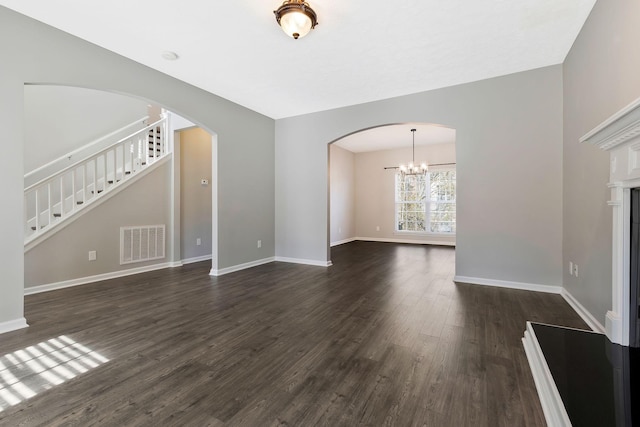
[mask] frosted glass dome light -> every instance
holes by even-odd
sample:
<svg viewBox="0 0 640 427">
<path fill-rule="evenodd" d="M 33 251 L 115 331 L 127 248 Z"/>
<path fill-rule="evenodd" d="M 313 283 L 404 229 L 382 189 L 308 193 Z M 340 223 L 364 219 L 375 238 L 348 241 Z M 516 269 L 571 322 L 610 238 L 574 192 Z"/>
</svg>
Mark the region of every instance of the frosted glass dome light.
<svg viewBox="0 0 640 427">
<path fill-rule="evenodd" d="M 315 13 L 308 3 L 302 0 L 285 0 L 281 6 L 274 12 L 278 23 L 286 34 L 292 38 L 297 39 L 306 35 L 317 25 L 317 17 Z"/>
</svg>

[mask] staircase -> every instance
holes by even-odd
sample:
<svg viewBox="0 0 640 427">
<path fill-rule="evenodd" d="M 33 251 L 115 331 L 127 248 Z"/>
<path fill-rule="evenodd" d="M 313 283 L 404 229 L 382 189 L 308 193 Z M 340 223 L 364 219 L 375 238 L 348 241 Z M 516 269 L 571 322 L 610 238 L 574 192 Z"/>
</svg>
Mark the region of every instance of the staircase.
<svg viewBox="0 0 640 427">
<path fill-rule="evenodd" d="M 170 154 L 170 145 L 168 141 L 168 118 L 165 114 L 161 119 L 99 151 L 26 188 L 24 192 L 24 210 L 25 246 L 62 224 L 65 220 L 78 215 L 81 211 L 116 189 L 125 182 Z"/>
</svg>

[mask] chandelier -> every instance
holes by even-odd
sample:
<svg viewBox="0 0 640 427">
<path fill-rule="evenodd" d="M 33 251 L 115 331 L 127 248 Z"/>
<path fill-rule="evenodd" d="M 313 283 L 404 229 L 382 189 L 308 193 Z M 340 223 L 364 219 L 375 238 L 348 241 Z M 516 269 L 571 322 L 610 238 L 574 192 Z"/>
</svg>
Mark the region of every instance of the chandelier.
<svg viewBox="0 0 640 427">
<path fill-rule="evenodd" d="M 427 173 L 428 169 L 426 162 L 422 162 L 418 165 L 415 161 L 415 136 L 416 128 L 411 129 L 413 142 L 412 145 L 412 161 L 407 164 L 400 164 L 398 168 L 397 168 L 402 175 L 419 175 Z"/>
<path fill-rule="evenodd" d="M 303 0 L 285 0 L 279 8 L 274 11 L 275 16 L 278 23 L 287 35 L 296 39 L 303 37 L 309 33 L 317 24 L 317 15 L 307 2 Z"/>
</svg>

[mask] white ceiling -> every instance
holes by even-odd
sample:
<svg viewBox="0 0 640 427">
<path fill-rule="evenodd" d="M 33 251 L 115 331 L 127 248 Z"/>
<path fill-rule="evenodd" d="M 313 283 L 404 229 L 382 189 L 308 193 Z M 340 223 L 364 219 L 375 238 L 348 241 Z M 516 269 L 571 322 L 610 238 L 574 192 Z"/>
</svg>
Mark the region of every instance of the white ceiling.
<svg viewBox="0 0 640 427">
<path fill-rule="evenodd" d="M 408 147 L 412 146 L 412 137 L 411 129 L 416 129 L 415 138 L 415 145 L 419 146 L 435 144 L 442 144 L 455 143 L 456 130 L 442 126 L 426 124 L 399 124 L 397 125 L 390 125 L 373 128 L 358 132 L 347 136 L 335 142 L 336 145 L 355 153 L 384 150 Z"/>
<path fill-rule="evenodd" d="M 201 88 L 276 119 L 403 95 L 507 74 L 562 63 L 596 0 L 401 0 L 396 2 L 380 0 L 308 0 L 318 15 L 319 25 L 306 38 L 294 40 L 286 36 L 277 25 L 272 11 L 282 3 L 277 0 L 114 0 L 101 2 L 82 0 L 0 0 L 0 4 L 27 15 Z M 161 58 L 162 51 L 174 51 L 181 57 L 176 61 L 167 61 Z"/>
</svg>

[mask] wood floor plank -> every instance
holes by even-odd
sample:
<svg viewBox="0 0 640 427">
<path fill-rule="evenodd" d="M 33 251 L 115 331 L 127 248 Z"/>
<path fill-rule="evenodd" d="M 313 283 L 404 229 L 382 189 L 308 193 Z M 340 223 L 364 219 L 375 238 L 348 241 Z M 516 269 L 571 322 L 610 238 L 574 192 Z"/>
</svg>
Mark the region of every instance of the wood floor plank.
<svg viewBox="0 0 640 427">
<path fill-rule="evenodd" d="M 543 426 L 544 418 L 520 340 L 527 320 L 587 329 L 580 317 L 557 295 L 455 283 L 455 248 L 367 242 L 354 242 L 332 248 L 333 267 L 327 268 L 276 262 L 218 277 L 209 276 L 210 263 L 204 262 L 25 297 L 25 314 L 31 327 L 0 336 L 0 425 L 21 426 L 299 426 L 352 426 L 356 425 L 423 426 Z M 61 353 L 38 354 L 30 348 L 46 342 L 59 343 L 62 336 L 105 359 L 103 364 L 79 354 L 75 371 Z M 55 368 L 45 366 L 52 361 L 72 371 L 74 376 L 56 384 L 51 381 Z M 26 363 L 30 353 L 42 368 Z"/>
</svg>

